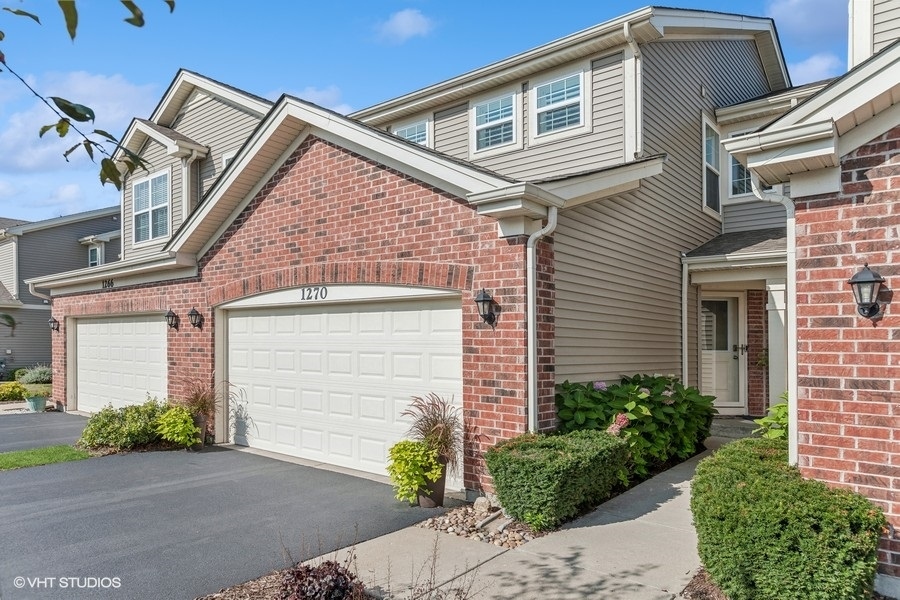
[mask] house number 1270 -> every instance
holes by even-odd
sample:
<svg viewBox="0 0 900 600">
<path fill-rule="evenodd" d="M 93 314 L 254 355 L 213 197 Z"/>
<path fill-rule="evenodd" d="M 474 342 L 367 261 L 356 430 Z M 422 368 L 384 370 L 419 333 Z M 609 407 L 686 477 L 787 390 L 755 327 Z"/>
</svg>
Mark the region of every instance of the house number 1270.
<svg viewBox="0 0 900 600">
<path fill-rule="evenodd" d="M 301 296 L 300 300 L 316 300 L 325 299 L 327 296 L 327 287 L 322 286 L 320 287 L 310 287 L 300 288 Z"/>
</svg>

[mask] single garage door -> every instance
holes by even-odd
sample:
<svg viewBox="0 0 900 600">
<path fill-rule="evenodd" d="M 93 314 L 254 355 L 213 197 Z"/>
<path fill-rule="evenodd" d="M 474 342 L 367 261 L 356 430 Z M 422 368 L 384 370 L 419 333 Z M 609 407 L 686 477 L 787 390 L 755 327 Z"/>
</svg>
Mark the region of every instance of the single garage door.
<svg viewBox="0 0 900 600">
<path fill-rule="evenodd" d="M 234 442 L 243 445 L 378 474 L 385 474 L 388 447 L 405 436 L 410 421 L 401 415 L 413 396 L 433 392 L 462 404 L 461 313 L 459 298 L 340 305 L 241 309 L 228 311 L 228 380 L 245 393 L 246 418 L 236 418 Z"/>
<path fill-rule="evenodd" d="M 148 396 L 164 399 L 167 395 L 167 335 L 165 319 L 158 315 L 81 319 L 76 322 L 76 410 L 94 413 L 110 403 L 115 407 L 144 402 Z"/>
</svg>

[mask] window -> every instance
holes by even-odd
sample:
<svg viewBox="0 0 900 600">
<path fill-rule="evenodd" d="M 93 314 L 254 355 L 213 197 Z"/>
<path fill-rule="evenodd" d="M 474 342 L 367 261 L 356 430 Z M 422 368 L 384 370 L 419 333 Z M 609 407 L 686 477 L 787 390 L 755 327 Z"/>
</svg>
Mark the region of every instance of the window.
<svg viewBox="0 0 900 600">
<path fill-rule="evenodd" d="M 515 142 L 515 136 L 514 93 L 503 96 L 474 105 L 475 139 L 475 151 L 482 150 L 513 143 Z"/>
<path fill-rule="evenodd" d="M 733 157 L 730 157 L 731 169 L 731 187 L 730 196 L 736 196 L 750 194 L 752 190 L 750 172 Z"/>
<path fill-rule="evenodd" d="M 88 247 L 88 258 L 89 268 L 103 264 L 104 260 L 103 254 L 104 246 L 103 244 L 93 244 Z"/>
<path fill-rule="evenodd" d="M 412 142 L 427 146 L 428 140 L 428 134 L 427 121 L 423 120 L 418 122 L 397 128 L 394 132 L 397 136 Z"/>
<path fill-rule="evenodd" d="M 720 173 L 720 135 L 705 119 L 703 123 L 704 129 L 704 178 L 703 185 L 704 205 L 716 213 L 720 212 L 720 193 L 719 189 Z"/>
<path fill-rule="evenodd" d="M 134 236 L 135 243 L 143 242 L 168 236 L 169 228 L 169 176 L 166 171 L 137 182 L 133 186 Z"/>
<path fill-rule="evenodd" d="M 581 74 L 576 74 L 537 86 L 535 92 L 537 130 L 535 134 L 539 135 L 582 125 L 582 111 Z"/>
<path fill-rule="evenodd" d="M 222 170 L 226 169 L 234 158 L 236 154 L 236 151 L 232 151 L 223 153 L 221 158 L 222 162 Z"/>
</svg>

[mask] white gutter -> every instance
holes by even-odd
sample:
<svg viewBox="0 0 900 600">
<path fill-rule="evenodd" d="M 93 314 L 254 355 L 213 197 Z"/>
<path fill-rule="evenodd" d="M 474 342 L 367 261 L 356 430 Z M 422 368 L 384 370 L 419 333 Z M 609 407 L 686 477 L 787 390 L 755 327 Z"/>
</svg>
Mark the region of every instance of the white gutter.
<svg viewBox="0 0 900 600">
<path fill-rule="evenodd" d="M 787 248 L 786 252 L 787 272 L 786 284 L 785 317 L 787 329 L 787 365 L 788 391 L 788 419 L 789 463 L 795 465 L 798 461 L 798 391 L 797 350 L 796 285 L 797 275 L 795 205 L 791 199 L 783 195 L 771 192 L 765 192 L 760 189 L 758 174 L 750 170 L 753 194 L 762 201 L 784 205 L 786 212 Z"/>
<path fill-rule="evenodd" d="M 642 114 L 642 56 L 639 47 L 632 34 L 630 21 L 625 21 L 623 28 L 623 34 L 632 52 L 634 59 L 633 63 L 634 67 L 633 75 L 634 79 L 634 114 L 635 146 L 633 158 L 638 159 L 643 158 Z"/>
<path fill-rule="evenodd" d="M 537 290 L 536 243 L 542 238 L 552 233 L 557 225 L 558 208 L 551 205 L 548 209 L 546 226 L 530 235 L 526 245 L 526 290 L 527 350 L 527 420 L 529 432 L 536 432 L 538 428 L 538 356 Z"/>
<path fill-rule="evenodd" d="M 35 288 L 34 283 L 28 283 L 29 293 L 34 296 L 45 300 L 49 303 L 52 303 L 52 299 L 50 296 L 37 292 Z"/>
</svg>

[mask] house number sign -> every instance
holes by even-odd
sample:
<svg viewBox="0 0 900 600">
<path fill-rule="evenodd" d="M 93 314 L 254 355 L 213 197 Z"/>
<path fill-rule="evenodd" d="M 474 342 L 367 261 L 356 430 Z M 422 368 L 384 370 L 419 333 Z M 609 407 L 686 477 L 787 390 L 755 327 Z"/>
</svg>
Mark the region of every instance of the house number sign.
<svg viewBox="0 0 900 600">
<path fill-rule="evenodd" d="M 324 300 L 327 296 L 328 291 L 326 286 L 316 286 L 312 287 L 306 287 L 300 288 L 300 300 L 304 301 L 313 300 Z"/>
<path fill-rule="evenodd" d="M 112 279 L 106 279 L 101 281 L 102 289 L 109 289 L 114 287 L 114 280 Z"/>
</svg>

